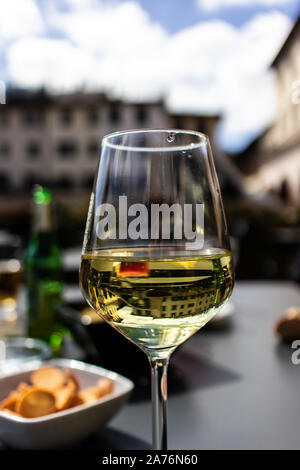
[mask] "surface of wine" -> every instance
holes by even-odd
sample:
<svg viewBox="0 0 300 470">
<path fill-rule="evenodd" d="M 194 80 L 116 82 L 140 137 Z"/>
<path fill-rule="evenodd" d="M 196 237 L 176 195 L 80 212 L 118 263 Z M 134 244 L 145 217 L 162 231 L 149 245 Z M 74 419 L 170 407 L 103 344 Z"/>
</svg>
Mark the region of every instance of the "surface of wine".
<svg viewBox="0 0 300 470">
<path fill-rule="evenodd" d="M 218 249 L 209 249 L 203 254 L 195 256 L 170 256 L 147 258 L 130 251 L 125 253 L 106 253 L 102 251 L 96 251 L 82 255 L 80 278 L 81 287 L 88 302 L 105 320 L 148 353 L 163 351 L 177 346 L 202 327 L 212 318 L 230 295 L 233 287 L 233 278 L 232 257 L 230 252 Z"/>
</svg>

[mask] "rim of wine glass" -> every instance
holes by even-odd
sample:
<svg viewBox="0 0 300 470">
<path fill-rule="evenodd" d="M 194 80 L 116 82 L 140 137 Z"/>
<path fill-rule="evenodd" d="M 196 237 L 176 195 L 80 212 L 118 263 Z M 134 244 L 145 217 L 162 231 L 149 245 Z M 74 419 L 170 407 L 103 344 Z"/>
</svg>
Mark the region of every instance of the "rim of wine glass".
<svg viewBox="0 0 300 470">
<path fill-rule="evenodd" d="M 108 134 L 104 136 L 102 140 L 102 144 L 111 148 L 116 149 L 131 151 L 148 152 L 160 152 L 181 151 L 185 151 L 194 150 L 208 143 L 209 139 L 207 135 L 203 133 L 197 131 L 185 129 L 151 128 L 147 128 L 143 129 L 136 129 L 119 131 Z M 192 142 L 189 144 L 179 146 L 163 147 L 156 146 L 156 147 L 133 146 L 129 146 L 120 144 L 116 144 L 109 142 L 109 139 L 116 136 L 144 133 L 170 133 L 191 135 L 195 136 L 199 138 L 199 142 L 197 143 Z"/>
</svg>

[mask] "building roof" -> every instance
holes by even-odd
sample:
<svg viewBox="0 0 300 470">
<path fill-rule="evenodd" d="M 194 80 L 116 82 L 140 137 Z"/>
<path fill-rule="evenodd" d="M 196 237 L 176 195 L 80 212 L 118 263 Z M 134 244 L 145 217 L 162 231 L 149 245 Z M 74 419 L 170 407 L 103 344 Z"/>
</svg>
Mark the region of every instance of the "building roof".
<svg viewBox="0 0 300 470">
<path fill-rule="evenodd" d="M 89 106 L 101 104 L 120 105 L 124 104 L 129 106 L 140 107 L 157 105 L 162 107 L 171 118 L 180 118 L 193 117 L 201 119 L 218 121 L 222 118 L 222 114 L 211 114 L 198 112 L 171 112 L 167 107 L 163 99 L 139 101 L 128 101 L 109 97 L 103 92 L 85 92 L 80 90 L 76 92 L 68 93 L 50 94 L 44 88 L 33 90 L 31 90 L 12 88 L 7 89 L 7 100 L 6 104 L 9 106 L 36 107 L 45 107 L 51 105 L 56 105 L 68 108 L 80 105 L 81 106 Z"/>
<path fill-rule="evenodd" d="M 52 103 L 52 99 L 48 93 L 42 88 L 34 91 L 22 89 L 12 88 L 8 88 L 6 94 L 6 105 L 19 106 L 17 105 L 28 106 L 35 105 L 39 106 L 43 106 L 48 105 Z"/>
<path fill-rule="evenodd" d="M 195 111 L 193 112 L 173 112 L 169 111 L 169 115 L 173 118 L 178 118 L 178 119 L 187 117 L 192 117 L 204 119 L 212 119 L 217 121 L 221 120 L 223 116 L 220 113 L 216 114 L 203 113 L 203 114 L 200 112 L 196 113 Z"/>
<path fill-rule="evenodd" d="M 300 15 L 299 15 L 295 23 L 287 37 L 281 48 L 271 64 L 270 67 L 276 67 L 284 54 L 286 50 L 293 41 L 296 36 L 300 31 Z"/>
</svg>

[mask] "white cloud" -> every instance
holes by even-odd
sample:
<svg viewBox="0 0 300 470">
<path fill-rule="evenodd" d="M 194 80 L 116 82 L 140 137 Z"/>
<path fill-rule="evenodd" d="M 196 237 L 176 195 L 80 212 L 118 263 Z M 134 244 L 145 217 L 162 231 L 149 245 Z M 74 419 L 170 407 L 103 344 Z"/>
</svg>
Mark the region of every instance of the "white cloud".
<svg viewBox="0 0 300 470">
<path fill-rule="evenodd" d="M 237 8 L 258 7 L 256 6 L 276 7 L 285 5 L 292 0 L 196 0 L 197 6 L 202 10 L 208 12 L 212 12 L 223 9 L 235 7 Z"/>
<path fill-rule="evenodd" d="M 224 115 L 223 141 L 232 142 L 242 135 L 257 132 L 273 118 L 273 76 L 267 68 L 284 39 L 291 24 L 286 16 L 276 11 L 259 15 L 239 28 L 222 21 L 208 21 L 200 22 L 173 35 L 168 34 L 159 24 L 153 22 L 142 8 L 134 1 L 104 3 L 94 0 L 64 0 L 64 5 L 72 4 L 72 9 L 58 9 L 55 2 L 49 2 L 46 14 L 48 28 L 55 28 L 65 38 L 57 39 L 32 36 L 14 40 L 8 48 L 6 56 L 9 76 L 18 85 L 32 86 L 45 85 L 52 89 L 65 91 L 84 86 L 88 89 L 102 88 L 119 97 L 133 100 L 154 98 L 161 95 L 166 96 L 169 109 L 180 112 L 186 111 L 211 113 L 220 112 Z"/>
<path fill-rule="evenodd" d="M 136 2 L 128 1 L 123 3 L 105 4 L 91 0 L 87 2 L 77 0 L 76 8 L 62 12 L 54 8 L 48 9 L 48 17 L 50 24 L 61 30 L 72 42 L 78 49 L 92 53 L 98 63 L 93 72 L 92 77 L 86 77 L 90 84 L 92 80 L 95 85 L 102 86 L 120 95 L 124 95 L 128 98 L 137 98 L 145 96 L 149 98 L 157 96 L 165 85 L 164 78 L 162 72 L 163 67 L 158 67 L 169 39 L 167 34 L 159 24 L 153 23 L 143 9 Z"/>
<path fill-rule="evenodd" d="M 49 22 L 57 28 L 59 28 L 75 43 L 81 47 L 85 47 L 93 51 L 98 54 L 112 53 L 120 56 L 142 53 L 146 54 L 155 51 L 158 46 L 160 47 L 166 38 L 166 34 L 161 26 L 150 21 L 149 17 L 141 7 L 134 1 L 127 1 L 123 3 L 108 4 L 104 4 L 90 0 L 86 3 L 81 0 L 77 0 L 77 7 L 68 12 L 60 12 L 56 10 L 49 11 Z M 83 5 L 90 5 L 87 7 Z"/>
<path fill-rule="evenodd" d="M 181 51 L 181 58 L 186 74 L 178 84 L 172 87 L 168 102 L 170 109 L 177 110 L 195 112 L 200 109 L 207 113 L 216 112 L 222 113 L 224 117 L 221 132 L 222 142 L 233 149 L 235 141 L 237 143 L 248 135 L 253 135 L 261 130 L 272 121 L 274 114 L 274 106 L 275 102 L 273 74 L 269 69 L 269 65 L 279 49 L 290 27 L 290 22 L 282 13 L 274 12 L 259 15 L 239 29 L 222 22 L 211 22 L 201 23 L 194 27 L 180 33 L 180 48 L 175 36 L 173 40 L 176 46 L 173 51 Z"/>
<path fill-rule="evenodd" d="M 0 40 L 10 40 L 28 35 L 33 35 L 42 33 L 44 30 L 44 23 L 39 9 L 34 0 L 7 0 L 9 1 L 2 0 L 0 8 Z"/>
<path fill-rule="evenodd" d="M 10 75 L 16 85 L 23 87 L 38 87 L 43 85 L 53 91 L 59 91 L 68 92 L 87 84 L 87 76 L 92 77 L 98 65 L 97 61 L 91 54 L 76 47 L 66 40 L 41 38 L 25 38 L 17 41 L 10 47 L 9 58 L 9 67 Z"/>
</svg>

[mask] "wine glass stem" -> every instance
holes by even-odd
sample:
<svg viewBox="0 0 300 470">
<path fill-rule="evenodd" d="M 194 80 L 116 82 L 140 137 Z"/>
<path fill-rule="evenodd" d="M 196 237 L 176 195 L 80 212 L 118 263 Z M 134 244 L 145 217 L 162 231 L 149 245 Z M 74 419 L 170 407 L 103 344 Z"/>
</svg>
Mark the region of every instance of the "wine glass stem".
<svg viewBox="0 0 300 470">
<path fill-rule="evenodd" d="M 151 380 L 152 402 L 152 440 L 153 450 L 167 450 L 167 370 L 169 361 L 169 357 L 161 359 L 149 357 L 151 369 Z"/>
</svg>

